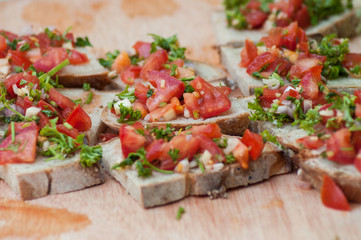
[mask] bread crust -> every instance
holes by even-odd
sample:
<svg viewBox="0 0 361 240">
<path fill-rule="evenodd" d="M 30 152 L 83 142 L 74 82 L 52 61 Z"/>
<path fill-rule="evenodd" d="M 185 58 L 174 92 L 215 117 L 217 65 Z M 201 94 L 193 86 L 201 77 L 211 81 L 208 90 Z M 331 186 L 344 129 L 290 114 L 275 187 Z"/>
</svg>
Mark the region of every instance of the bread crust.
<svg viewBox="0 0 361 240">
<path fill-rule="evenodd" d="M 148 208 L 162 205 L 179 200 L 191 195 L 198 196 L 209 195 L 216 191 L 224 191 L 227 189 L 245 186 L 265 180 L 273 176 L 289 172 L 291 169 L 289 163 L 283 156 L 282 152 L 277 149 L 273 144 L 267 143 L 260 158 L 255 161 L 251 161 L 249 169 L 245 170 L 240 168 L 238 164 L 227 165 L 220 172 L 201 173 L 199 169 L 191 171 L 190 173 L 184 174 L 175 173 L 173 174 L 165 174 L 154 172 L 152 176 L 148 178 L 141 178 L 137 176 L 137 172 L 131 168 L 112 170 L 111 168 L 114 164 L 122 161 L 122 152 L 119 137 L 102 144 L 104 150 L 103 161 L 106 171 L 118 181 L 119 181 L 129 194 L 144 208 Z"/>
</svg>

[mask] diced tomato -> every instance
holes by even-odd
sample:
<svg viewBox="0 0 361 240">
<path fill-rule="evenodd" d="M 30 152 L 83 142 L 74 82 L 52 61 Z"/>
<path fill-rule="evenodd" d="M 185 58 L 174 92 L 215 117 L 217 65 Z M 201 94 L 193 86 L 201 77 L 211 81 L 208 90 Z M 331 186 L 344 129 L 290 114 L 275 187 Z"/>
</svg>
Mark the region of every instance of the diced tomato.
<svg viewBox="0 0 361 240">
<path fill-rule="evenodd" d="M 127 67 L 125 67 L 125 68 L 121 74 L 121 78 L 123 82 L 127 84 L 132 85 L 134 84 L 134 80 L 140 76 L 141 71 L 142 67 L 138 66 L 131 65 Z"/>
<path fill-rule="evenodd" d="M 247 3 L 246 8 L 251 9 L 259 9 L 261 7 L 261 3 L 259 1 L 255 0 L 251 0 Z"/>
<path fill-rule="evenodd" d="M 289 26 L 284 28 L 282 36 L 281 35 L 280 46 L 278 47 L 284 47 L 290 50 L 295 51 L 297 47 L 297 44 L 299 44 L 299 38 L 298 40 L 299 34 L 299 30 L 297 22 L 294 22 L 289 25 Z"/>
<path fill-rule="evenodd" d="M 166 104 L 165 106 L 161 107 L 149 112 L 149 121 L 152 122 L 161 121 L 161 122 L 174 120 L 177 116 L 177 114 L 174 108 L 174 105 L 172 104 Z"/>
<path fill-rule="evenodd" d="M 18 106 L 20 106 L 26 113 L 26 109 L 33 106 L 34 104 L 28 97 L 22 98 L 24 97 L 17 97 L 15 104 Z"/>
<path fill-rule="evenodd" d="M 283 28 L 279 27 L 274 27 L 269 31 L 268 36 L 265 36 L 260 39 L 260 42 L 263 42 L 266 46 L 266 47 L 270 48 L 273 46 L 280 46 L 281 37 L 283 33 Z"/>
<path fill-rule="evenodd" d="M 251 9 L 250 11 L 246 13 L 245 18 L 246 16 L 246 22 L 253 28 L 258 28 L 262 26 L 267 19 L 268 18 L 268 14 L 265 13 L 260 10 L 256 9 Z"/>
<path fill-rule="evenodd" d="M 352 133 L 352 142 L 355 148 L 356 152 L 358 152 L 359 153 L 361 149 L 361 131 L 355 131 L 353 132 Z"/>
<path fill-rule="evenodd" d="M 0 35 L 0 51 L 5 51 L 7 48 L 6 38 L 4 36 Z"/>
<path fill-rule="evenodd" d="M 323 204 L 327 207 L 338 210 L 346 211 L 350 211 L 350 207 L 348 202 L 347 199 L 339 186 L 335 183 L 333 179 L 326 175 L 324 175 L 323 178 L 323 182 L 321 190 L 321 197 Z"/>
<path fill-rule="evenodd" d="M 316 136 L 307 136 L 299 139 L 297 139 L 297 143 L 299 143 L 306 147 L 306 148 L 311 149 L 318 149 L 323 146 L 324 146 L 325 142 L 318 137 Z"/>
<path fill-rule="evenodd" d="M 187 159 L 185 158 L 192 159 L 193 159 L 193 157 L 197 152 L 199 148 L 200 144 L 200 142 L 198 138 L 194 137 L 191 135 L 180 134 L 172 138 L 170 142 L 171 148 L 180 150 L 178 160 Z"/>
<path fill-rule="evenodd" d="M 35 161 L 36 151 L 36 145 L 38 134 L 38 128 L 34 126 L 33 127 L 34 123 L 30 123 L 29 122 L 29 127 L 24 127 L 23 129 L 15 128 L 17 129 L 14 142 L 12 142 L 12 138 L 11 134 L 5 138 L 5 139 L 0 145 L 0 149 L 6 149 L 10 147 L 10 145 L 16 146 L 17 151 L 9 150 L 4 150 L 0 151 L 0 165 L 11 163 L 31 163 Z M 20 123 L 24 126 L 28 123 Z"/>
<path fill-rule="evenodd" d="M 248 65 L 247 69 L 247 73 L 251 75 L 252 73 L 261 71 L 262 69 L 267 67 L 267 65 L 274 61 L 275 61 L 276 58 L 269 52 L 265 52 L 258 56 Z"/>
<path fill-rule="evenodd" d="M 80 52 L 75 50 L 70 50 L 70 52 L 68 54 L 68 58 L 70 62 L 70 64 L 74 65 L 83 64 L 89 62 L 89 60 L 86 54 Z M 64 51 L 67 51 L 65 48 Z"/>
<path fill-rule="evenodd" d="M 30 67 L 31 63 L 27 58 L 25 52 L 14 50 L 9 50 L 8 52 L 10 56 L 10 62 L 12 65 L 19 66 L 25 69 L 28 69 Z"/>
<path fill-rule="evenodd" d="M 292 88 L 282 94 L 280 98 L 279 99 L 280 102 L 282 103 L 283 100 L 287 100 L 288 95 L 289 96 L 294 98 L 299 99 L 301 98 L 301 95 L 298 93 L 300 92 L 298 92 Z"/>
<path fill-rule="evenodd" d="M 355 168 L 360 172 L 361 172 L 361 151 L 359 150 L 357 155 L 356 156 L 354 164 Z"/>
<path fill-rule="evenodd" d="M 153 53 L 146 59 L 145 64 L 144 64 L 140 73 L 140 77 L 145 80 L 148 80 L 148 72 L 155 70 L 161 70 L 163 66 L 168 60 L 168 56 L 167 51 L 164 50 L 164 49 L 160 49 Z M 151 82 L 154 87 L 155 85 Z"/>
<path fill-rule="evenodd" d="M 295 20 L 298 24 L 300 28 L 305 29 L 311 26 L 311 21 L 309 13 L 307 7 L 304 5 L 302 5 L 300 9 L 297 11 L 295 16 L 293 20 Z"/>
<path fill-rule="evenodd" d="M 217 116 L 231 108 L 231 101 L 227 98 L 229 97 L 224 94 L 224 90 L 218 88 L 205 81 L 205 80 L 198 76 L 198 77 L 193 80 L 190 84 L 194 89 L 196 91 L 200 93 L 200 99 L 198 100 L 199 110 L 200 115 L 204 118 L 208 118 Z M 185 100 L 185 104 L 188 109 L 193 108 L 188 106 Z"/>
<path fill-rule="evenodd" d="M 357 118 L 361 118 L 361 104 L 356 104 L 355 115 Z"/>
<path fill-rule="evenodd" d="M 35 62 L 34 62 L 33 66 L 39 71 L 46 72 L 48 72 L 53 68 L 68 58 L 68 54 L 65 49 L 61 48 L 49 48 L 49 49 L 45 54 L 44 56 L 43 56 Z"/>
<path fill-rule="evenodd" d="M 318 82 L 314 77 L 314 76 L 311 72 L 307 72 L 302 78 L 300 85 L 301 85 L 303 89 L 302 96 L 307 99 L 312 99 L 312 100 L 317 98 L 319 93 Z"/>
<path fill-rule="evenodd" d="M 117 137 L 118 137 L 118 134 L 112 133 L 101 133 L 99 137 L 101 142 L 105 142 Z"/>
<path fill-rule="evenodd" d="M 129 153 L 135 152 L 142 147 L 144 147 L 146 142 L 146 137 L 136 132 L 134 127 L 129 125 L 122 125 L 119 130 L 119 134 L 121 146 L 124 157 L 124 158 L 128 157 Z"/>
<path fill-rule="evenodd" d="M 116 58 L 113 63 L 111 69 L 111 70 L 115 70 L 117 73 L 121 73 L 125 68 L 131 65 L 131 61 L 128 54 L 124 51 L 122 51 Z"/>
<path fill-rule="evenodd" d="M 44 128 L 45 126 L 50 125 L 50 118 L 43 113 L 41 112 L 39 112 L 37 116 L 39 117 L 39 120 L 38 125 L 40 129 Z"/>
<path fill-rule="evenodd" d="M 72 128 L 70 129 L 63 124 L 58 124 L 56 127 L 57 131 L 73 138 L 74 139 L 76 139 L 79 134 L 79 132 L 76 128 Z"/>
<path fill-rule="evenodd" d="M 245 43 L 245 47 L 242 49 L 241 54 L 241 59 L 240 66 L 245 68 L 246 67 L 258 56 L 257 48 L 256 46 L 251 40 L 247 39 L 246 39 Z"/>
<path fill-rule="evenodd" d="M 75 103 L 72 101 L 67 97 L 63 95 L 54 88 L 51 88 L 49 92 L 49 99 L 55 102 L 63 111 L 63 116 L 66 120 L 75 107 Z"/>
<path fill-rule="evenodd" d="M 327 103 L 326 99 L 325 98 L 325 94 L 324 94 L 320 92 L 319 91 L 318 97 L 312 101 L 312 106 L 313 108 L 318 105 L 322 105 Z"/>
<path fill-rule="evenodd" d="M 53 116 L 51 118 L 59 117 L 61 118 L 61 116 L 59 116 L 59 114 L 57 110 L 52 106 L 46 102 L 42 100 L 40 100 L 37 104 L 37 106 L 41 108 L 43 110 L 47 110 L 51 111 Z"/>
<path fill-rule="evenodd" d="M 292 65 L 290 61 L 286 58 L 277 58 L 275 61 L 271 62 L 268 66 L 264 71 L 263 73 L 268 72 L 271 74 L 277 70 L 279 75 L 284 77 L 285 76 L 287 75 Z"/>
<path fill-rule="evenodd" d="M 355 89 L 354 94 L 356 97 L 355 103 L 361 104 L 361 90 L 356 90 Z"/>
<path fill-rule="evenodd" d="M 35 122 L 14 122 L 14 129 L 16 134 L 25 131 L 32 130 L 36 130 L 38 131 L 39 129 Z M 8 127 L 7 131 L 5 136 L 8 136 L 12 134 L 11 124 L 9 124 Z"/>
<path fill-rule="evenodd" d="M 165 149 L 164 141 L 163 139 L 159 139 L 154 141 L 146 147 L 146 157 L 149 162 L 153 162 L 155 160 L 160 160 L 160 159 L 162 155 L 164 147 Z"/>
<path fill-rule="evenodd" d="M 361 63 L 361 53 L 346 53 L 344 59 L 342 63 L 343 67 L 350 69 Z"/>
<path fill-rule="evenodd" d="M 145 103 L 141 102 L 143 101 L 137 100 L 132 104 L 132 108 L 135 110 L 137 110 L 141 112 L 142 118 L 144 118 L 148 113 L 147 107 L 146 107 Z"/>
<path fill-rule="evenodd" d="M 312 58 L 303 58 L 305 59 L 298 60 L 291 68 L 289 74 L 290 74 L 290 78 L 291 80 L 295 78 L 303 79 L 302 78 L 306 72 L 311 71 L 320 71 L 317 69 L 322 69 L 322 67 L 321 63 L 318 59 Z"/>
<path fill-rule="evenodd" d="M 92 125 L 92 123 L 91 119 L 87 113 L 82 109 L 80 105 L 77 105 L 66 120 L 67 124 L 68 123 L 75 128 L 80 131 L 86 131 L 90 129 Z"/>
<path fill-rule="evenodd" d="M 298 55 L 298 60 L 306 58 L 313 58 L 317 59 L 322 63 L 324 63 L 327 59 L 327 57 L 322 55 L 318 55 L 313 53 L 309 53 L 301 52 Z"/>
<path fill-rule="evenodd" d="M 137 98 L 140 101 L 144 103 L 146 103 L 147 97 L 147 93 L 149 89 L 149 87 L 147 87 L 143 84 L 141 83 L 137 83 L 135 86 L 134 94 Z"/>
<path fill-rule="evenodd" d="M 169 63 L 169 65 L 172 65 L 170 66 L 175 65 L 178 67 L 183 67 L 184 65 L 184 60 L 182 59 L 177 59 Z"/>
<path fill-rule="evenodd" d="M 273 103 L 274 100 L 279 98 L 281 95 L 280 90 L 278 89 L 270 89 L 266 88 L 264 89 L 263 90 L 263 95 L 258 98 L 262 107 L 270 108 Z"/>
<path fill-rule="evenodd" d="M 331 136 L 327 141 L 327 155 L 329 160 L 337 162 L 343 164 L 351 164 L 353 163 L 356 156 L 356 152 L 354 147 L 352 143 L 351 142 L 351 132 L 346 128 L 342 128 L 331 135 Z"/>
<path fill-rule="evenodd" d="M 151 43 L 139 41 L 137 41 L 133 46 L 133 47 L 138 55 L 140 56 L 138 57 L 148 58 L 150 54 L 151 47 Z"/>
<path fill-rule="evenodd" d="M 210 138 L 220 138 L 222 135 L 221 130 L 217 124 L 211 123 L 212 124 L 207 124 L 196 126 L 191 126 L 193 127 L 189 129 L 192 133 L 193 134 L 201 134 L 206 136 Z"/>
<path fill-rule="evenodd" d="M 193 137 L 198 138 L 200 142 L 199 147 L 201 153 L 205 152 L 207 150 L 212 156 L 212 161 L 217 162 L 223 162 L 225 161 L 225 157 L 223 152 L 213 140 L 209 138 L 204 135 L 200 134 L 193 134 L 192 133 Z"/>
<path fill-rule="evenodd" d="M 150 112 L 158 108 L 161 103 L 167 103 L 171 98 L 175 97 L 180 98 L 185 90 L 185 86 L 183 82 L 173 77 L 161 72 L 157 71 L 152 71 L 147 74 L 150 82 L 154 82 L 156 87 L 155 93 L 151 97 L 147 99 L 146 104 Z"/>
<path fill-rule="evenodd" d="M 185 106 L 189 113 L 192 118 L 197 119 L 200 117 L 199 114 L 199 106 L 198 101 L 199 97 L 195 97 L 197 96 L 194 94 L 197 93 L 198 95 L 199 96 L 199 92 L 195 92 L 191 93 L 184 93 L 183 95 Z"/>
<path fill-rule="evenodd" d="M 237 145 L 233 150 L 232 153 L 239 164 L 242 168 L 247 169 L 248 169 L 249 159 L 249 153 L 248 148 L 245 144 L 240 141 Z"/>
<path fill-rule="evenodd" d="M 39 81 L 37 77 L 29 74 L 27 73 L 18 73 L 10 76 L 4 80 L 4 84 L 7 89 L 8 92 L 11 97 L 16 97 L 16 93 L 15 95 L 13 88 L 13 86 L 15 83 L 17 87 L 20 88 L 24 87 L 30 83 L 31 83 L 35 86 L 36 85 L 38 86 L 35 88 L 39 88 Z M 27 82 L 21 85 L 20 84 L 22 79 L 26 81 Z"/>
<path fill-rule="evenodd" d="M 264 146 L 263 140 L 262 136 L 256 133 L 253 133 L 248 129 L 247 128 L 241 140 L 248 148 L 249 152 L 250 157 L 251 155 L 252 160 L 257 160 L 262 153 Z"/>
</svg>

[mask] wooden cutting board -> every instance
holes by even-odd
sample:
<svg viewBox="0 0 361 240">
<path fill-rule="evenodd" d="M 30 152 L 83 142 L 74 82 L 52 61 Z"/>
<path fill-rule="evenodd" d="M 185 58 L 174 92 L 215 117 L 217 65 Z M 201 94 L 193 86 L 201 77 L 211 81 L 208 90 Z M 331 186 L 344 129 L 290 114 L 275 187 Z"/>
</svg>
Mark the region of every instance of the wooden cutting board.
<svg viewBox="0 0 361 240">
<path fill-rule="evenodd" d="M 294 173 L 273 178 L 269 181 L 229 192 L 227 198 L 212 200 L 206 197 L 199 198 L 193 197 L 165 206 L 147 210 L 142 209 L 125 191 L 118 183 L 109 177 L 105 184 L 81 191 L 24 202 L 20 201 L 4 182 L 0 181 L 0 238 L 97 239 L 184 239 L 361 239 L 361 229 L 358 224 L 361 217 L 361 204 L 353 204 L 351 212 L 345 213 L 328 209 L 323 206 L 318 192 L 310 189 Z M 146 34 L 151 33 L 167 36 L 177 33 L 181 43 L 187 47 L 187 56 L 192 59 L 204 61 L 214 65 L 219 65 L 218 53 L 214 47 L 215 42 L 210 21 L 211 12 L 221 8 L 221 0 L 129 0 L 125 1 L 107 0 L 79 1 L 67 0 L 60 1 L 40 0 L 30 1 L 19 0 L 15 1 L 0 2 L 0 28 L 16 32 L 25 31 L 24 27 L 31 25 L 35 27 L 52 25 L 62 30 L 72 25 L 76 35 L 87 35 L 99 53 L 116 49 L 129 50 L 136 40 L 151 40 Z M 179 206 L 184 207 L 185 212 L 180 220 L 175 220 Z M 351 45 L 357 51 L 361 46 L 360 38 L 356 38 Z"/>
</svg>

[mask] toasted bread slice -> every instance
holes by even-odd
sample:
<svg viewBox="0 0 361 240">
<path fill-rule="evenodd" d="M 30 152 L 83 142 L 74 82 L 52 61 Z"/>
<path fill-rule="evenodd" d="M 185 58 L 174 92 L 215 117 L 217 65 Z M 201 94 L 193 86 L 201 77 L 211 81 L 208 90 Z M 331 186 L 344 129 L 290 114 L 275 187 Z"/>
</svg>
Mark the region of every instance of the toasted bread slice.
<svg viewBox="0 0 361 240">
<path fill-rule="evenodd" d="M 224 134 L 241 136 L 248 127 L 249 123 L 249 114 L 247 111 L 248 98 L 244 100 L 245 99 L 231 98 L 232 105 L 231 109 L 216 117 L 205 119 L 201 119 L 195 120 L 191 118 L 179 117 L 173 121 L 165 122 L 156 122 L 150 123 L 143 120 L 139 121 L 144 125 L 148 125 L 150 127 L 157 127 L 164 126 L 171 123 L 174 128 L 179 129 L 184 128 L 191 125 L 200 125 L 210 123 L 214 123 L 218 124 Z M 117 122 L 118 117 L 114 113 L 113 115 L 108 108 L 104 108 L 101 114 L 101 120 L 110 128 L 114 130 L 118 131 L 122 124 Z"/>
<path fill-rule="evenodd" d="M 231 28 L 227 28 L 226 15 L 224 11 L 218 11 L 213 13 L 212 18 L 212 22 L 216 38 L 218 45 L 229 45 L 233 47 L 238 47 L 243 46 L 246 39 L 250 39 L 255 42 L 258 41 L 262 37 L 268 33 L 264 30 L 238 30 Z M 327 19 L 322 21 L 315 26 L 306 29 L 306 34 L 309 36 L 324 36 L 328 35 L 332 33 L 336 33 L 340 37 L 344 37 L 351 38 L 357 34 L 357 28 L 359 21 L 354 9 L 350 11 L 345 11 L 343 14 L 331 16 L 331 17 Z"/>
<path fill-rule="evenodd" d="M 33 164 L 9 164 L 0 166 L 0 178 L 4 180 L 10 187 L 16 193 L 24 200 L 28 200 L 47 196 L 47 195 L 63 193 L 79 190 L 96 185 L 100 184 L 104 182 L 104 175 L 100 164 L 96 164 L 92 167 L 83 168 L 80 163 L 80 153 L 76 153 L 73 157 L 69 157 L 64 160 L 57 160 L 45 161 L 45 157 L 38 156 Z"/>
<path fill-rule="evenodd" d="M 131 168 L 114 170 L 111 169 L 114 164 L 122 161 L 122 152 L 119 137 L 102 144 L 104 152 L 103 157 L 103 161 L 105 168 L 115 179 L 121 183 L 126 190 L 142 207 L 147 208 L 167 204 L 184 198 L 191 195 L 198 196 L 209 195 L 213 192 L 224 191 L 227 189 L 245 186 L 265 180 L 275 175 L 286 173 L 290 171 L 290 164 L 283 158 L 282 154 L 273 144 L 267 143 L 260 158 L 255 161 L 251 161 L 248 170 L 243 169 L 237 164 L 228 165 L 218 172 L 201 173 L 198 169 L 186 174 L 172 173 L 174 174 L 164 174 L 157 172 L 153 172 L 152 176 L 148 178 L 141 178 L 137 176 L 137 171 Z"/>
<path fill-rule="evenodd" d="M 109 71 L 100 64 L 95 56 L 90 53 L 84 48 L 77 48 L 76 50 L 84 53 L 88 56 L 89 62 L 84 64 L 74 65 L 69 65 L 63 68 L 58 74 L 59 83 L 65 87 L 72 88 L 82 88 L 84 83 L 89 83 L 91 87 L 98 89 L 104 89 L 106 85 L 110 84 L 111 80 L 108 76 Z"/>
<path fill-rule="evenodd" d="M 320 156 L 320 151 L 304 149 L 301 145 L 296 142 L 297 139 L 307 136 L 307 132 L 297 127 L 286 124 L 280 128 L 278 128 L 269 122 L 252 122 L 251 127 L 256 133 L 257 129 L 260 132 L 267 129 L 271 134 L 277 136 L 278 140 L 285 149 L 286 156 L 299 168 L 298 173 L 301 178 L 311 183 L 314 188 L 320 191 L 323 180 L 323 175 L 325 174 L 332 178 L 341 188 L 345 195 L 350 201 L 357 202 L 361 202 L 361 173 L 352 165 L 345 165 L 330 161 Z"/>
<path fill-rule="evenodd" d="M 297 159 L 297 163 L 300 168 L 298 172 L 299 176 L 305 180 L 311 183 L 313 187 L 319 190 L 321 189 L 323 181 L 323 175 L 325 174 L 332 178 L 336 183 L 342 190 L 349 201 L 361 203 L 361 173 L 352 165 L 344 165 L 333 162 L 323 158 L 322 157 L 306 158 L 299 156 Z"/>
<path fill-rule="evenodd" d="M 0 177 L 10 186 L 12 190 L 19 194 L 22 199 L 27 200 L 43 197 L 52 194 L 64 193 L 82 189 L 103 183 L 104 179 L 104 173 L 99 163 L 94 166 L 89 168 L 83 168 L 80 163 L 80 154 L 78 153 L 72 157 L 62 160 L 45 161 L 46 157 L 37 156 L 36 161 L 30 164 L 11 164 L 0 166 Z M 97 142 L 99 134 L 107 127 L 100 121 L 100 115 L 103 107 L 106 107 L 108 101 L 111 101 L 116 92 L 103 92 L 92 89 L 93 99 L 91 103 L 83 106 L 84 109 L 89 115 L 92 120 L 92 125 L 91 129 L 84 133 L 87 139 L 89 145 L 93 145 Z M 85 100 L 90 93 L 81 89 L 58 89 L 62 94 L 74 100 L 79 99 Z M 8 127 L 5 125 L 3 131 Z M 0 136 L 2 131 L 0 129 Z"/>
<path fill-rule="evenodd" d="M 221 68 L 215 67 L 211 65 L 197 61 L 188 60 L 186 61 L 185 62 L 185 66 L 189 67 L 194 69 L 195 71 L 196 76 L 200 76 L 201 77 L 205 80 L 209 82 L 223 82 L 227 84 L 227 76 L 226 74 Z M 120 78 L 119 76 L 112 80 L 112 84 L 109 87 L 109 89 L 125 89 L 126 85 Z M 135 82 L 145 82 L 141 79 L 136 79 Z"/>
<path fill-rule="evenodd" d="M 239 64 L 241 60 L 240 53 L 242 50 L 242 48 L 234 48 L 226 46 L 220 47 L 221 57 L 221 62 L 226 68 L 231 78 L 231 81 L 235 82 L 235 86 L 237 84 L 243 95 L 248 96 L 254 93 L 254 89 L 265 86 L 262 80 L 251 76 L 246 72 L 246 68 L 239 67 Z M 330 89 L 334 89 L 338 91 L 342 91 L 352 93 L 357 89 L 361 89 L 361 80 L 359 79 L 348 77 L 344 77 L 333 80 L 328 80 L 327 85 Z M 290 84 L 290 81 L 284 80 L 285 84 Z"/>
</svg>

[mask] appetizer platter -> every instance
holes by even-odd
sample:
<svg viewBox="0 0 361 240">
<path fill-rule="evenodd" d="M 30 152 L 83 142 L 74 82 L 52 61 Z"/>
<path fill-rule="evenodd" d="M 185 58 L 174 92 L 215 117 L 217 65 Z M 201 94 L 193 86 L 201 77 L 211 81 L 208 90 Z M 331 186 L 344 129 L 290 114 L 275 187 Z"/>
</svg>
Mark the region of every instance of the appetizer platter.
<svg viewBox="0 0 361 240">
<path fill-rule="evenodd" d="M 209 54 L 209 48 L 198 48 L 202 33 L 194 38 L 194 45 L 190 45 L 184 33 L 196 31 L 183 29 L 163 32 L 150 28 L 127 39 L 111 31 L 99 38 L 86 29 L 90 36 L 78 35 L 78 29 L 47 27 L 13 33 L 12 27 L 0 31 L 0 78 L 1 82 L 0 137 L 0 237 L 42 238 L 55 236 L 70 238 L 100 238 L 106 234 L 115 237 L 120 235 L 134 238 L 176 238 L 198 236 L 234 238 L 238 236 L 265 239 L 270 234 L 278 239 L 297 238 L 337 238 L 358 239 L 359 230 L 351 219 L 358 218 L 361 180 L 360 145 L 361 94 L 358 85 L 361 63 L 354 41 L 340 37 L 354 37 L 357 20 L 350 3 L 333 1 L 339 7 L 330 12 L 321 6 L 313 12 L 308 12 L 313 1 L 268 1 L 266 15 L 270 20 L 275 14 L 278 27 L 262 32 L 259 38 L 251 40 L 238 39 L 230 45 L 222 46 L 219 53 L 226 71 L 211 65 L 217 59 L 208 59 L 207 63 L 187 59 L 200 53 Z M 109 14 L 116 3 L 111 0 L 102 4 L 94 2 L 83 8 L 107 17 L 95 23 L 95 29 L 101 29 L 99 22 L 136 23 L 141 17 Z M 181 3 L 170 1 L 170 5 L 184 13 L 177 5 L 189 4 L 204 10 L 199 16 L 211 18 L 212 12 L 222 3 Z M 150 25 L 162 19 L 196 19 L 195 14 L 190 12 L 181 17 L 173 13 L 154 18 L 144 15 Z M 264 2 L 250 0 L 241 9 L 240 13 L 264 11 Z M 20 233 L 12 225 L 15 219 L 29 222 L 23 226 L 39 230 Z M 55 208 L 65 208 L 67 221 L 60 222 L 63 212 L 40 224 Z M 25 211 L 43 204 L 36 210 L 39 224 L 27 219 Z M 210 23 L 203 20 L 205 34 L 212 33 Z M 322 229 L 326 226 L 334 226 L 330 231 L 309 231 L 315 227 Z M 115 36 L 111 44 L 96 45 L 109 37 Z M 4 5 L 4 10 L 16 5 L 21 8 L 26 2 Z M 141 233 L 134 222 L 145 225 Z M 244 48 L 233 48 L 235 42 L 243 44 Z M 122 2 L 121 7 L 124 12 L 128 3 Z M 220 235 L 217 225 L 226 231 Z M 134 12 L 142 4 L 131 7 Z"/>
</svg>

